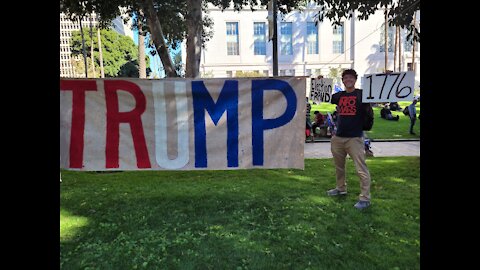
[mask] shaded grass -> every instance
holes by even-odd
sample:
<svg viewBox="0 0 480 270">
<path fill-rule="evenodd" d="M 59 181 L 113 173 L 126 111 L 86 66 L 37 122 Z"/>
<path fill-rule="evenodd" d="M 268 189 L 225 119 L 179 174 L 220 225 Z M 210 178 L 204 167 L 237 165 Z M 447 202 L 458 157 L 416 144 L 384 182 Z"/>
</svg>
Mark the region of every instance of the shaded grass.
<svg viewBox="0 0 480 270">
<path fill-rule="evenodd" d="M 374 157 L 367 160 L 372 176 L 372 207 L 362 212 L 353 207 L 359 192 L 359 183 L 351 159 L 347 164 L 349 195 L 339 198 L 326 196 L 325 191 L 335 185 L 332 159 L 306 159 L 305 170 L 276 169 L 272 170 L 194 171 L 133 171 L 104 173 L 63 171 L 60 197 L 61 205 L 60 263 L 62 269 L 322 269 L 419 269 L 419 157 Z"/>
<path fill-rule="evenodd" d="M 382 106 L 378 107 L 373 107 L 375 118 L 373 127 L 371 131 L 366 131 L 366 137 L 373 139 L 407 139 L 420 138 L 420 122 L 421 122 L 418 118 L 414 126 L 414 131 L 416 135 L 409 134 L 410 124 L 410 120 L 408 116 L 404 115 L 402 111 L 392 111 L 393 116 L 400 115 L 399 121 L 391 121 L 380 118 L 380 111 Z M 322 103 L 319 105 L 312 105 L 311 112 L 311 118 L 313 121 L 314 117 L 313 111 L 317 110 L 319 111 L 326 116 L 327 112 L 334 113 L 336 105 L 329 103 Z M 412 103 L 411 102 L 403 101 L 399 102 L 399 104 L 402 109 Z M 417 112 L 417 118 L 420 113 L 420 102 L 417 102 L 416 106 Z"/>
</svg>

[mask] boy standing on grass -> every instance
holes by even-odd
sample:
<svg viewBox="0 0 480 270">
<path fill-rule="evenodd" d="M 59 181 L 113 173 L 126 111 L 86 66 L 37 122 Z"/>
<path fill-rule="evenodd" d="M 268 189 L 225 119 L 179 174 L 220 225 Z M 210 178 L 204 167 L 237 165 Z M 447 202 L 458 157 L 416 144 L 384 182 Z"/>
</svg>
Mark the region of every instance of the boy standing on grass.
<svg viewBox="0 0 480 270">
<path fill-rule="evenodd" d="M 337 105 L 337 130 L 335 135 L 331 139 L 331 150 L 334 160 L 336 171 L 336 188 L 326 191 L 329 196 L 347 195 L 346 172 L 346 155 L 348 154 L 354 162 L 360 181 L 361 192 L 359 196 L 359 201 L 353 206 L 361 210 L 370 206 L 370 191 L 371 177 L 366 162 L 363 133 L 363 117 L 367 110 L 371 109 L 371 104 L 367 103 L 362 103 L 362 90 L 354 88 L 358 76 L 355 70 L 351 69 L 343 70 L 342 77 L 342 81 L 345 86 L 345 91 L 339 92 L 333 95 L 331 103 Z"/>
</svg>

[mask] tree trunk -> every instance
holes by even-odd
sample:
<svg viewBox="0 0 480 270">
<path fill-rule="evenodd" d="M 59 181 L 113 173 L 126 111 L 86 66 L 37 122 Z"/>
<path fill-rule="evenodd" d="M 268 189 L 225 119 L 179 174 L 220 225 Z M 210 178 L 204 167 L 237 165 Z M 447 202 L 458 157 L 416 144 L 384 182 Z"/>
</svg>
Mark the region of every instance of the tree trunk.
<svg viewBox="0 0 480 270">
<path fill-rule="evenodd" d="M 401 35 L 402 37 L 401 32 L 402 34 L 401 30 L 399 30 L 400 34 L 399 32 L 399 37 L 398 48 L 399 60 L 398 71 L 401 72 L 402 70 L 402 56 L 403 58 L 402 51 L 402 45 L 401 41 L 402 43 Z"/>
<path fill-rule="evenodd" d="M 93 71 L 93 78 L 96 78 L 96 74 L 94 60 L 94 52 L 93 35 L 92 23 L 92 19 L 91 14 L 89 18 L 90 26 L 90 33 L 89 31 L 91 42 L 91 64 Z"/>
<path fill-rule="evenodd" d="M 73 57 L 71 54 L 70 58 L 70 62 L 71 66 L 72 76 L 73 78 L 77 77 L 75 67 L 75 62 Z"/>
<path fill-rule="evenodd" d="M 146 16 L 148 24 L 150 29 L 150 33 L 156 48 L 161 60 L 167 76 L 170 77 L 178 77 L 169 54 L 169 50 L 166 44 L 160 22 L 158 19 L 156 11 L 153 4 L 152 0 L 143 0 L 144 7 L 144 11 L 146 11 Z"/>
<path fill-rule="evenodd" d="M 186 78 L 194 78 L 198 77 L 199 73 L 200 61 L 201 56 L 202 36 L 202 30 L 203 26 L 202 17 L 202 11 L 201 0 L 187 0 L 187 7 L 188 9 L 186 17 L 187 30 L 186 51 Z"/>
<path fill-rule="evenodd" d="M 79 22 L 80 29 L 82 40 L 82 48 L 84 61 L 85 69 L 85 77 L 88 78 L 88 71 L 87 60 L 85 46 L 85 40 L 83 31 L 82 22 L 82 18 L 84 17 L 80 17 L 78 18 Z"/>
<path fill-rule="evenodd" d="M 397 50 L 399 30 L 399 26 L 396 26 L 395 36 L 394 51 L 394 61 L 393 70 L 395 73 L 397 58 Z"/>
<path fill-rule="evenodd" d="M 144 34 L 142 30 L 143 25 L 141 21 L 142 16 L 143 18 L 143 13 L 140 9 L 139 13 L 141 13 L 137 22 L 138 30 L 138 54 L 139 74 L 139 78 L 146 78 L 146 71 L 145 52 L 145 39 Z"/>
<path fill-rule="evenodd" d="M 103 59 L 103 55 L 101 41 L 100 29 L 98 26 L 97 31 L 98 44 L 99 50 L 99 56 L 100 66 L 101 74 L 101 78 L 105 78 L 104 72 Z"/>
<path fill-rule="evenodd" d="M 414 40 L 412 36 L 413 41 L 412 52 L 412 69 L 414 72 L 415 75 L 415 49 L 416 45 L 415 38 Z M 416 13 L 415 11 L 413 19 L 413 24 L 415 28 L 416 25 Z"/>
<path fill-rule="evenodd" d="M 385 9 L 385 28 L 384 26 L 385 31 L 384 35 L 385 39 L 385 46 L 384 44 L 385 50 L 385 60 L 384 71 L 386 72 L 388 69 L 388 10 L 386 6 Z"/>
</svg>

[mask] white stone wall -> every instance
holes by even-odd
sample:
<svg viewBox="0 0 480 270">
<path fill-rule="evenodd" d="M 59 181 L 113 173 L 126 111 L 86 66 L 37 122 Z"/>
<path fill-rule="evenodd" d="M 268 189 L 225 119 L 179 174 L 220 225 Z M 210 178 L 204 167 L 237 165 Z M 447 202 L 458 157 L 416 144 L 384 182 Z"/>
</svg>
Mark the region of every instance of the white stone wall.
<svg viewBox="0 0 480 270">
<path fill-rule="evenodd" d="M 355 27 L 355 38 L 358 42 L 355 47 L 355 62 L 354 67 L 359 74 L 360 75 L 374 73 L 383 72 L 385 65 L 385 53 L 379 51 L 380 38 L 382 33 L 383 24 L 385 20 L 384 18 L 383 11 L 378 11 L 366 21 L 362 21 L 356 20 Z M 401 71 L 407 71 L 407 63 L 412 63 L 412 55 L 411 51 L 405 52 L 404 41 L 402 38 L 401 43 L 402 56 L 401 59 Z M 420 82 L 420 49 L 418 45 L 415 50 L 416 73 L 415 80 Z M 389 52 L 387 56 L 388 66 L 387 64 L 387 69 L 394 70 L 394 52 Z M 395 71 L 398 71 L 398 50 L 397 53 L 397 59 Z M 406 36 L 406 29 L 402 30 Z"/>
<path fill-rule="evenodd" d="M 367 73 L 384 72 L 385 53 L 378 50 L 381 38 L 381 28 L 384 21 L 383 11 L 378 11 L 366 21 L 360 21 L 354 18 L 344 21 L 344 54 L 333 54 L 333 28 L 330 21 L 319 22 L 318 29 L 319 54 L 307 54 L 306 38 L 307 28 L 307 22 L 314 21 L 314 17 L 318 10 L 313 5 L 301 12 L 295 11 L 283 16 L 279 14 L 278 18 L 279 62 L 279 76 L 281 70 L 295 70 L 295 76 L 301 76 L 308 75 L 307 70 L 310 70 L 313 77 L 318 72 L 327 77 L 331 68 L 355 68 L 360 77 Z M 272 41 L 267 42 L 266 56 L 254 55 L 253 45 L 254 41 L 253 26 L 254 22 L 265 22 L 268 29 L 267 13 L 266 9 L 251 12 L 248 7 L 239 12 L 232 9 L 221 10 L 211 5 L 208 15 L 213 19 L 214 24 L 213 28 L 214 34 L 210 41 L 206 43 L 202 55 L 200 66 L 200 74 L 205 74 L 206 77 L 228 77 L 230 72 L 234 75 L 236 70 L 249 71 L 263 71 L 268 70 L 268 75 L 273 77 L 272 50 Z M 292 22 L 293 55 L 280 55 L 280 25 L 281 21 Z M 227 54 L 226 31 L 226 22 L 238 22 L 239 38 L 239 55 L 232 56 Z M 405 52 L 402 41 L 402 71 L 407 71 L 407 63 L 411 61 L 411 52 Z M 420 49 L 418 45 L 415 52 L 416 72 L 416 80 L 420 82 Z M 388 56 L 388 69 L 393 70 L 393 51 Z M 186 57 L 185 43 L 182 43 L 182 53 L 183 63 L 185 63 Z M 357 87 L 361 87 L 359 79 Z M 416 19 L 419 21 L 419 14 Z M 268 40 L 268 30 L 266 34 Z"/>
</svg>

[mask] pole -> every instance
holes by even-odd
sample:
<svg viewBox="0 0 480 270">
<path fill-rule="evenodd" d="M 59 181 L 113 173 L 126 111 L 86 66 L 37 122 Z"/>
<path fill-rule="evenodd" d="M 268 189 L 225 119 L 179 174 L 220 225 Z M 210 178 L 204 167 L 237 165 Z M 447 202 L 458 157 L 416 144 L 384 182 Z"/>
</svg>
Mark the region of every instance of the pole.
<svg viewBox="0 0 480 270">
<path fill-rule="evenodd" d="M 101 74 L 101 78 L 105 78 L 104 72 L 103 59 L 103 55 L 101 42 L 100 27 L 97 27 L 97 34 L 99 50 L 99 56 L 100 66 Z"/>
<path fill-rule="evenodd" d="M 277 32 L 277 9 L 278 11 L 277 4 L 277 0 L 273 0 L 273 26 L 274 24 L 272 43 L 273 41 L 273 76 L 278 76 L 278 55 Z"/>
<path fill-rule="evenodd" d="M 80 29 L 82 40 L 82 48 L 84 61 L 85 69 L 85 77 L 88 78 L 88 73 L 87 60 L 85 46 L 85 42 L 83 30 L 82 23 L 82 18 L 84 17 L 79 17 L 78 19 L 79 21 Z"/>
<path fill-rule="evenodd" d="M 92 22 L 92 18 L 91 13 L 89 18 L 90 26 L 90 33 L 89 31 L 91 42 L 91 63 L 93 71 L 93 78 L 96 78 L 96 74 L 94 60 L 94 50 L 93 35 Z"/>
</svg>

